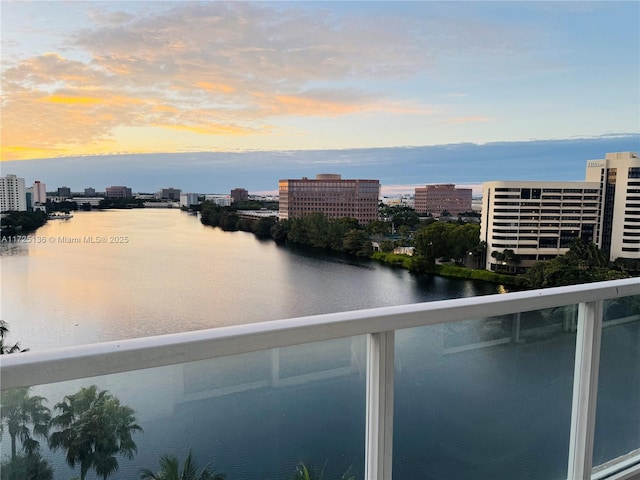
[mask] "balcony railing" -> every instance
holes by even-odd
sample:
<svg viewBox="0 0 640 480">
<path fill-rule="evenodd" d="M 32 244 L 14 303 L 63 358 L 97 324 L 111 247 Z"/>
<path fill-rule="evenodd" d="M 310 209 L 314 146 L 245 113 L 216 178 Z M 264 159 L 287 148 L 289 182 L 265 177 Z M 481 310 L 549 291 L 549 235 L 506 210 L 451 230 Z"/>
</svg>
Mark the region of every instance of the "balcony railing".
<svg viewBox="0 0 640 480">
<path fill-rule="evenodd" d="M 135 437 L 139 453 L 132 462 L 122 458 L 114 478 L 138 478 L 140 467 L 154 469 L 161 454 L 193 449 L 202 464 L 209 462 L 229 478 L 290 478 L 297 460 L 325 468 L 325 479 L 338 478 L 348 467 L 360 479 L 468 478 L 627 479 L 640 475 L 640 279 L 627 279 L 591 284 L 313 316 L 3 356 L 0 371 L 2 393 L 25 386 L 51 400 L 53 404 L 88 384 L 107 389 L 132 408 L 145 432 Z M 48 452 L 44 439 L 42 451 L 52 462 L 58 479 L 73 476 L 60 453 Z"/>
</svg>

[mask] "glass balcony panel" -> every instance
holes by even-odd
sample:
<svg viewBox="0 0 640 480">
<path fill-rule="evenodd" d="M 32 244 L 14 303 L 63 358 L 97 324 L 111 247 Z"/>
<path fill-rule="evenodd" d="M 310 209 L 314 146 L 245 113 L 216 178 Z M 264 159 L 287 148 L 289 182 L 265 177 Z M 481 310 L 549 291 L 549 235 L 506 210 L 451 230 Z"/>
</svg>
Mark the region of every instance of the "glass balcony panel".
<svg viewBox="0 0 640 480">
<path fill-rule="evenodd" d="M 542 310 L 514 315 L 402 330 L 396 333 L 396 358 L 393 480 L 409 480 L 417 478 L 472 478 L 476 480 L 503 478 L 516 479 L 566 479 L 570 430 L 577 307 L 573 306 Z"/>
<path fill-rule="evenodd" d="M 594 466 L 604 463 L 640 448 L 640 295 L 605 301 L 601 347 L 593 462 Z"/>
<path fill-rule="evenodd" d="M 131 431 L 137 449 L 132 460 L 116 454 L 119 470 L 107 478 L 122 479 L 138 479 L 143 468 L 159 472 L 161 455 L 176 456 L 182 465 L 190 451 L 200 468 L 207 466 L 231 479 L 263 480 L 267 478 L 292 478 L 300 461 L 315 471 L 325 470 L 325 478 L 338 478 L 348 470 L 362 478 L 364 469 L 365 409 L 365 371 L 360 369 L 364 362 L 366 345 L 363 336 L 142 370 L 34 387 L 27 391 L 18 389 L 3 392 L 3 414 L 9 411 L 12 398 L 37 395 L 45 397 L 44 405 L 59 415 L 62 410 L 53 408 L 68 395 L 76 394 L 84 387 L 96 386 L 97 392 L 106 390 L 124 406 L 133 409 L 135 421 L 144 431 Z M 80 477 L 80 462 L 72 469 L 65 460 L 66 449 L 51 451 L 43 438 L 33 437 L 40 442 L 42 458 L 52 467 L 55 480 Z M 5 421 L 3 432 L 3 477 L 10 459 L 11 442 Z M 18 438 L 16 449 L 20 456 L 22 444 Z M 91 468 L 87 478 L 98 478 Z M 63 428 L 53 427 L 50 433 Z"/>
</svg>

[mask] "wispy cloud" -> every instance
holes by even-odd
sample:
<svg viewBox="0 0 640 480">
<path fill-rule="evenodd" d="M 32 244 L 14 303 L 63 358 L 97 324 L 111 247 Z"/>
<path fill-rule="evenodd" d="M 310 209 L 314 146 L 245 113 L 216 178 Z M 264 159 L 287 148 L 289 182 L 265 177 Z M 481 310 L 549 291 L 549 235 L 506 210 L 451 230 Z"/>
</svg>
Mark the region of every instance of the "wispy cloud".
<svg viewBox="0 0 640 480">
<path fill-rule="evenodd" d="M 228 136 L 291 132 L 291 128 L 274 124 L 274 116 L 331 117 L 375 112 L 395 114 L 432 115 L 436 109 L 420 100 L 399 98 L 390 88 L 367 88 L 367 82 L 394 81 L 412 77 L 434 68 L 443 52 L 473 44 L 476 50 L 491 49 L 491 41 L 472 42 L 466 34 L 448 32 L 445 43 L 441 37 L 447 24 L 400 15 L 389 18 L 364 12 L 337 14 L 323 7 L 303 8 L 295 5 L 234 2 L 140 4 L 138 14 L 91 6 L 87 25 L 74 31 L 59 31 L 64 48 L 11 62 L 3 68 L 3 97 L 2 159 L 30 157 L 30 152 L 48 149 L 63 154 L 99 152 L 118 141 L 117 126 L 150 126 L 202 135 Z M 484 38 L 489 29 L 476 25 L 467 29 Z"/>
<path fill-rule="evenodd" d="M 159 151 L 170 143 L 175 150 L 271 149 L 422 144 L 428 136 L 442 142 L 442 135 L 461 135 L 472 130 L 463 124 L 476 124 L 480 136 L 493 129 L 499 137 L 519 114 L 513 103 L 529 98 L 518 88 L 502 89 L 504 82 L 531 81 L 575 67 L 565 64 L 580 56 L 556 53 L 582 47 L 582 40 L 566 46 L 560 35 L 572 30 L 542 21 L 565 9 L 551 4 L 531 9 L 519 2 L 496 3 L 408 2 L 396 5 L 390 2 L 254 2 L 45 2 L 41 4 L 3 3 L 2 121 L 2 160 L 29 158 L 46 151 L 59 156 L 124 151 Z M 42 10 L 43 14 L 21 17 L 17 14 L 27 8 Z M 133 132 L 145 128 L 146 135 L 137 138 Z M 608 128 L 626 130 L 626 125 L 616 124 Z M 537 93 L 537 82 L 526 94 Z M 563 103 L 562 112 L 572 111 Z M 579 105 L 586 105 L 582 94 Z"/>
</svg>

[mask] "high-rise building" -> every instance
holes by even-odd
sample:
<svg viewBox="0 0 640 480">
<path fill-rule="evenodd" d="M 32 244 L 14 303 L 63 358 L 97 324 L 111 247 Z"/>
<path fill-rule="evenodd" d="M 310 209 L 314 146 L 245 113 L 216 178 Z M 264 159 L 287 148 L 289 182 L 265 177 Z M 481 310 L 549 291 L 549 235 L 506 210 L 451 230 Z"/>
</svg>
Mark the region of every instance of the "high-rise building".
<svg viewBox="0 0 640 480">
<path fill-rule="evenodd" d="M 348 179 L 342 179 L 340 175 L 332 174 L 318 174 L 315 179 L 309 179 L 305 177 L 301 179 L 284 179 L 279 181 L 279 219 L 299 218 L 314 212 L 322 213 L 332 219 L 348 217 L 357 219 L 359 223 L 365 224 L 378 219 L 378 208 L 380 185 L 378 180 Z"/>
<path fill-rule="evenodd" d="M 91 187 L 88 187 L 84 189 L 84 196 L 87 197 L 94 197 L 96 194 L 95 188 Z"/>
<path fill-rule="evenodd" d="M 248 199 L 248 192 L 246 189 L 242 188 L 236 188 L 231 190 L 230 194 L 232 199 L 234 203 L 239 202 L 246 202 Z"/>
<path fill-rule="evenodd" d="M 46 188 L 45 184 L 37 180 L 34 183 L 32 189 L 32 201 L 33 205 L 45 204 L 47 200 Z"/>
<path fill-rule="evenodd" d="M 27 209 L 25 179 L 12 174 L 8 174 L 4 177 L 0 177 L 0 212 L 15 211 L 26 211 Z"/>
<path fill-rule="evenodd" d="M 110 198 L 127 198 L 132 197 L 132 192 L 131 188 L 124 186 L 113 186 L 109 187 L 106 187 L 105 192 L 105 197 Z"/>
<path fill-rule="evenodd" d="M 587 161 L 586 180 L 598 183 L 602 194 L 600 212 L 602 227 L 596 242 L 604 251 L 608 252 L 610 259 L 623 258 L 640 259 L 640 160 L 635 152 L 607 153 L 604 159 Z"/>
<path fill-rule="evenodd" d="M 483 185 L 483 201 L 481 229 L 481 240 L 487 243 L 486 268 L 492 270 L 501 269 L 501 261 L 493 257 L 494 252 L 502 252 L 506 249 L 513 250 L 521 262 L 518 266 L 510 265 L 511 269 L 521 270 L 540 260 L 546 260 L 566 253 L 574 240 L 579 237 L 585 241 L 594 243 L 608 254 L 610 260 L 621 258 L 640 259 L 640 161 L 636 152 L 608 153 L 604 159 L 587 161 L 585 182 L 538 182 L 534 181 L 488 182 Z"/>
<path fill-rule="evenodd" d="M 420 214 L 439 216 L 446 211 L 453 216 L 466 212 L 472 211 L 472 189 L 455 188 L 454 184 L 439 184 L 437 185 L 427 185 L 424 187 L 417 187 L 415 190 L 415 200 L 414 207 L 417 213 Z"/>
</svg>

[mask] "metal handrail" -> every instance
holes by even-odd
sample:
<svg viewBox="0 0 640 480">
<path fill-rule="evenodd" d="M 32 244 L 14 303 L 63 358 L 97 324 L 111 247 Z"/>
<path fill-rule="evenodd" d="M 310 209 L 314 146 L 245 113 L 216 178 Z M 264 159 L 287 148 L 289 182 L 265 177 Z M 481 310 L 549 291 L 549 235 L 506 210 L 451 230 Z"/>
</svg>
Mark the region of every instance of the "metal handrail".
<svg viewBox="0 0 640 480">
<path fill-rule="evenodd" d="M 0 364 L 1 390 L 64 381 L 201 360 L 339 338 L 502 315 L 640 294 L 640 278 L 633 278 L 587 284 L 510 293 L 343 312 L 179 333 L 22 353 L 18 355 L 4 355 Z"/>
</svg>

